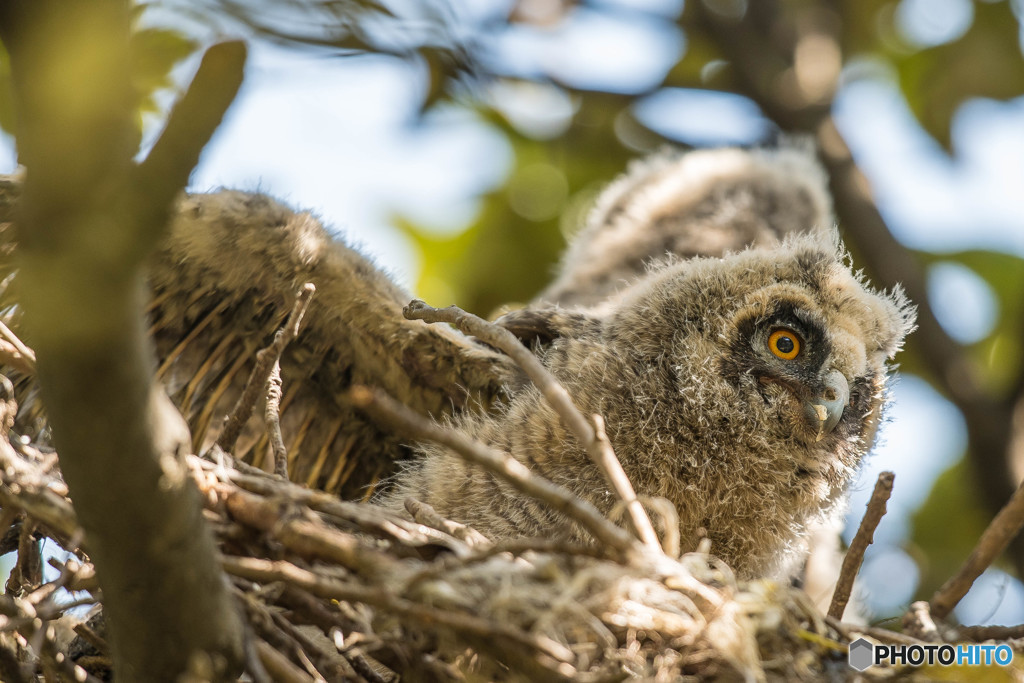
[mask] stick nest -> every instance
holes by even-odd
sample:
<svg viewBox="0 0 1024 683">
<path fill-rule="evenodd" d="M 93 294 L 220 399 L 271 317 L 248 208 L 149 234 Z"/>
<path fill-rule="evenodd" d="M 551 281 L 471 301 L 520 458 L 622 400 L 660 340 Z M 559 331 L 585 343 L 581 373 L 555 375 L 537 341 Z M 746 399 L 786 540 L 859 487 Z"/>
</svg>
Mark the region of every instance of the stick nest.
<svg viewBox="0 0 1024 683">
<path fill-rule="evenodd" d="M 677 680 L 681 676 L 792 680 L 817 678 L 830 669 L 846 668 L 842 636 L 826 622 L 801 591 L 766 581 L 737 583 L 728 568 L 704 553 L 674 559 L 657 552 L 644 552 L 627 559 L 609 557 L 594 547 L 574 546 L 554 540 L 493 542 L 465 526 L 440 518 L 428 506 L 409 501 L 412 521 L 363 503 L 348 503 L 250 468 L 240 472 L 223 453 L 216 462 L 190 455 L 189 463 L 223 554 L 223 566 L 252 630 L 250 675 L 262 669 L 270 680 L 552 680 L 613 681 L 626 679 Z M 81 666 L 100 679 L 109 674 L 105 642 L 92 626 L 77 630 L 90 636 L 70 641 L 49 624 L 63 613 L 59 587 L 75 591 L 76 603 L 102 602 L 66 492 L 50 456 L 5 435 L 0 444 L 3 473 L 0 498 L 5 513 L 18 512 L 10 536 L 48 537 L 73 554 L 52 582 L 21 582 L 16 593 L 3 596 L 4 640 L 11 654 L 37 640 L 40 668 Z M 22 556 L 16 575 L 31 562 Z"/>
<path fill-rule="evenodd" d="M 821 613 L 803 591 L 768 580 L 738 582 L 729 568 L 704 551 L 679 556 L 671 537 L 658 539 L 627 481 L 617 488 L 627 528 L 617 525 L 551 483 L 511 466 L 509 457 L 452 443 L 466 457 L 580 522 L 603 542 L 581 547 L 560 538 L 493 540 L 411 498 L 405 516 L 299 485 L 233 458 L 231 437 L 200 455 L 185 457 L 222 555 L 222 566 L 247 625 L 245 681 L 454 681 L 787 680 L 843 679 L 854 673 L 846 664 L 847 645 L 862 634 L 883 642 L 921 642 L 913 636 L 847 625 Z M 7 681 L 110 679 L 110 658 L 102 621 L 102 594 L 54 452 L 20 434 L 13 382 L 0 374 L 0 527 L 4 532 L 2 554 L 17 550 L 17 562 L 0 602 L 0 679 Z M 297 329 L 312 291 L 302 290 L 285 330 L 262 354 L 249 385 L 265 388 L 267 429 L 274 431 L 280 392 L 277 358 Z M 452 436 L 384 396 L 364 388 L 352 390 L 353 403 L 402 429 L 441 441 Z M 611 471 L 618 468 L 599 421 L 568 415 L 578 426 L 578 436 Z M 921 602 L 904 631 L 929 640 L 943 640 Z M 50 539 L 67 559 L 49 561 L 60 572 L 53 581 L 44 581 L 40 540 Z M 259 390 L 244 392 L 228 422 L 245 420 Z M 189 681 L 208 680 L 214 664 L 199 657 L 190 663 Z M 457 324 L 478 325 L 462 312 L 429 310 L 430 315 L 457 316 Z M 275 470 L 288 470 L 283 444 L 275 449 Z M 875 667 L 860 677 L 890 677 L 899 671 Z M 878 513 L 887 497 L 880 482 Z M 669 510 L 660 527 L 671 528 Z M 531 375 L 540 387 L 548 380 Z M 564 410 L 574 410 L 566 395 Z"/>
</svg>

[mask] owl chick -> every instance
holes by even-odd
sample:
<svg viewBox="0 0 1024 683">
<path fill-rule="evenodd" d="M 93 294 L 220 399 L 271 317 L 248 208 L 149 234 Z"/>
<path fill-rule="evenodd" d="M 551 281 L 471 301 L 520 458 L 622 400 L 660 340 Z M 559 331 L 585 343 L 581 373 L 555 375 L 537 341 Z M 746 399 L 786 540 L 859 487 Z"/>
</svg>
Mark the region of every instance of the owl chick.
<svg viewBox="0 0 1024 683">
<path fill-rule="evenodd" d="M 750 246 L 771 246 L 782 240 L 787 234 L 815 228 L 831 229 L 834 223 L 826 176 L 808 142 L 795 138 L 776 148 L 698 150 L 682 153 L 672 149 L 631 163 L 628 171 L 603 191 L 565 254 L 553 282 L 535 298 L 534 304 L 555 303 L 565 306 L 594 305 L 641 278 L 650 264 L 669 254 L 677 257 L 718 256 Z"/>
<path fill-rule="evenodd" d="M 522 312 L 546 335 L 537 352 L 585 412 L 604 415 L 610 439 L 639 496 L 665 498 L 677 507 L 683 550 L 695 550 L 703 535 L 711 540 L 713 551 L 743 576 L 777 575 L 789 571 L 804 549 L 808 525 L 841 510 L 844 491 L 872 443 L 886 395 L 887 365 L 913 324 L 913 312 L 900 292 L 877 293 L 850 271 L 834 233 L 819 231 L 718 258 L 695 258 L 657 268 L 595 309 L 547 309 Z M 586 533 L 563 517 L 440 447 L 428 446 L 419 461 L 399 475 L 397 488 L 384 502 L 395 507 L 408 495 L 428 502 L 441 513 L 497 537 L 550 535 L 556 528 L 581 541 Z M 616 502 L 600 474 L 536 389 L 527 386 L 498 414 L 462 418 L 456 425 L 608 512 Z"/>
</svg>

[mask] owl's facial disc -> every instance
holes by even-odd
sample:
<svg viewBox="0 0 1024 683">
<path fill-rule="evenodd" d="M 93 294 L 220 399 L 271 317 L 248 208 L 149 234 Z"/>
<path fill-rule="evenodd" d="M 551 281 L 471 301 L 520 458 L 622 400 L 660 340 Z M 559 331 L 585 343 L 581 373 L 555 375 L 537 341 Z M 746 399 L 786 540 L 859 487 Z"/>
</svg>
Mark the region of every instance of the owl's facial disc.
<svg viewBox="0 0 1024 683">
<path fill-rule="evenodd" d="M 806 422 L 816 434 L 815 441 L 819 441 L 832 431 L 839 422 L 850 399 L 850 391 L 848 382 L 843 374 L 837 370 L 833 369 L 826 373 L 823 379 L 823 387 L 821 392 L 803 401 L 803 415 Z"/>
</svg>

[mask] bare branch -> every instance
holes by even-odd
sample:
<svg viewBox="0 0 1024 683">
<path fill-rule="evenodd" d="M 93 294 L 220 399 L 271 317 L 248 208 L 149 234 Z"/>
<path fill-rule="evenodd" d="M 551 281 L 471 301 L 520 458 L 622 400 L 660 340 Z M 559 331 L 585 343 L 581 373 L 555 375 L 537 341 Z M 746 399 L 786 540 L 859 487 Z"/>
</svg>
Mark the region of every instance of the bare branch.
<svg viewBox="0 0 1024 683">
<path fill-rule="evenodd" d="M 280 404 L 282 396 L 282 386 L 279 361 L 275 360 L 265 386 L 266 403 L 264 415 L 274 460 L 274 473 L 286 479 L 288 478 L 288 460 L 286 447 L 283 441 L 280 423 Z"/>
<path fill-rule="evenodd" d="M 927 642 L 941 642 L 942 638 L 930 613 L 929 604 L 923 600 L 912 603 L 908 611 L 902 618 L 903 632 Z"/>
<path fill-rule="evenodd" d="M 297 335 L 304 315 L 315 292 L 315 286 L 311 283 L 306 283 L 297 294 L 295 302 L 286 322 L 276 333 L 272 343 L 258 352 L 254 366 L 243 391 L 230 414 L 225 420 L 225 426 L 218 438 L 217 445 L 227 453 L 231 452 L 245 424 L 251 416 L 261 390 L 265 388 L 274 366 L 279 360 L 285 348 Z"/>
<path fill-rule="evenodd" d="M 12 348 L 13 353 L 9 351 L 6 355 L 9 357 L 4 358 L 4 363 L 10 363 L 20 369 L 25 370 L 31 373 L 35 372 L 36 357 L 34 351 L 22 342 L 20 338 L 2 321 L 0 321 L 0 335 Z"/>
<path fill-rule="evenodd" d="M 955 633 L 956 640 L 966 640 L 974 642 L 981 642 L 991 640 L 1003 641 L 1024 638 L 1024 625 L 1004 626 L 992 625 L 994 626 L 960 626 L 956 628 Z"/>
<path fill-rule="evenodd" d="M 381 392 L 358 386 L 351 389 L 349 395 L 354 405 L 387 424 L 416 439 L 433 442 L 446 446 L 470 462 L 501 478 L 518 490 L 565 514 L 589 531 L 601 543 L 627 557 L 636 551 L 635 544 L 627 533 L 607 520 L 593 505 L 580 499 L 567 490 L 535 474 L 511 456 L 472 439 L 457 431 L 443 428 L 403 406 Z"/>
<path fill-rule="evenodd" d="M 435 624 L 489 638 L 506 638 L 510 641 L 538 650 L 561 661 L 569 661 L 572 657 L 571 651 L 558 643 L 541 639 L 514 628 L 490 622 L 468 614 L 449 612 L 414 603 L 396 596 L 387 589 L 366 587 L 323 577 L 284 561 L 273 561 L 255 558 L 225 557 L 223 562 L 225 570 L 234 575 L 265 583 L 280 581 L 297 587 L 319 596 L 339 600 L 359 602 L 376 606 L 401 616 L 405 616 L 427 625 Z"/>
<path fill-rule="evenodd" d="M 412 498 L 404 500 L 404 505 L 409 514 L 418 522 L 448 534 L 464 542 L 471 548 L 490 548 L 494 543 L 474 528 L 442 517 L 430 505 Z"/>
<path fill-rule="evenodd" d="M 650 520 L 637 498 L 632 485 L 622 468 L 604 432 L 603 420 L 597 415 L 590 422 L 575 405 L 565 388 L 513 334 L 499 325 L 493 324 L 453 306 L 441 309 L 431 307 L 421 300 L 414 300 L 402 310 L 406 318 L 435 322 L 452 323 L 463 332 L 474 336 L 506 353 L 523 369 L 561 419 L 583 446 L 587 454 L 601 472 L 617 496 L 626 506 L 629 518 L 636 533 L 644 544 L 661 551 L 661 544 Z"/>
<path fill-rule="evenodd" d="M 1024 525 L 1024 486 L 1020 486 L 1015 492 L 1008 503 L 1003 507 L 985 530 L 972 552 L 958 572 L 939 588 L 930 601 L 932 615 L 936 618 L 943 619 L 948 615 L 970 589 L 974 582 L 1004 550 Z"/>
<path fill-rule="evenodd" d="M 396 573 L 396 559 L 376 549 L 370 544 L 353 535 L 329 527 L 314 520 L 290 517 L 287 512 L 278 502 L 238 490 L 223 491 L 225 505 L 232 517 L 243 524 L 271 534 L 289 549 L 306 558 L 317 558 L 338 563 L 355 571 L 371 580 L 381 580 Z"/>
<path fill-rule="evenodd" d="M 164 231 L 175 195 L 185 187 L 202 150 L 208 142 L 234 99 L 242 82 L 247 50 L 242 41 L 229 41 L 214 45 L 207 50 L 187 91 L 177 102 L 170 114 L 164 130 L 145 160 L 137 169 L 136 180 L 138 196 L 146 202 L 136 207 L 137 211 L 154 215 L 142 219 L 141 224 L 156 228 L 148 234 L 142 234 L 140 246 L 147 254 Z"/>
<path fill-rule="evenodd" d="M 856 576 L 861 566 L 866 549 L 873 541 L 873 534 L 886 511 L 886 503 L 891 495 L 894 478 L 893 472 L 885 471 L 879 475 L 865 514 L 843 561 L 838 581 L 828 611 L 828 615 L 838 620 L 842 618 L 850 596 Z"/>
<path fill-rule="evenodd" d="M 259 660 L 273 680 L 285 683 L 312 683 L 315 679 L 291 662 L 281 653 L 276 650 L 263 640 L 258 640 L 255 645 L 259 655 Z"/>
</svg>

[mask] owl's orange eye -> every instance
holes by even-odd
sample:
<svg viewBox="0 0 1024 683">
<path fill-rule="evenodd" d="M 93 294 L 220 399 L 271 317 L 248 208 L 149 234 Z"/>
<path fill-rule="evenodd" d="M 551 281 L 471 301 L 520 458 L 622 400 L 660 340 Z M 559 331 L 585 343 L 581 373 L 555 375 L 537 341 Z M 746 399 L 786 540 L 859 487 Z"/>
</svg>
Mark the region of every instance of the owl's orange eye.
<svg viewBox="0 0 1024 683">
<path fill-rule="evenodd" d="M 772 333 L 768 340 L 769 350 L 776 356 L 785 360 L 792 360 L 799 354 L 801 346 L 801 341 L 799 335 L 788 329 L 779 329 Z"/>
</svg>

